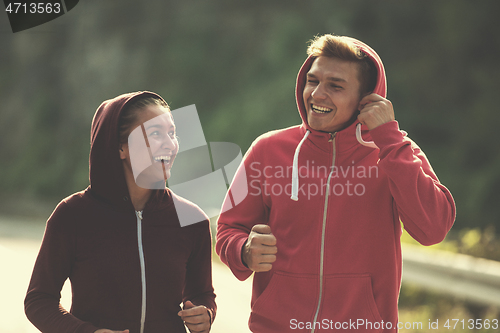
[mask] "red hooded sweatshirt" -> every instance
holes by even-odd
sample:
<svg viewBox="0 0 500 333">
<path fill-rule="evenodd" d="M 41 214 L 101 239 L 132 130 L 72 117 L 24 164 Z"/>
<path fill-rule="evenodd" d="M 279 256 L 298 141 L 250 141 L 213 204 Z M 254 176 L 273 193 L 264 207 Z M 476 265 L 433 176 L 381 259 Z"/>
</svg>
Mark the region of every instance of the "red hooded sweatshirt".
<svg viewBox="0 0 500 333">
<path fill-rule="evenodd" d="M 177 314 L 183 301 L 191 300 L 195 305 L 205 305 L 214 319 L 216 308 L 211 275 L 211 239 L 208 218 L 197 206 L 177 196 L 167 188 L 155 191 L 142 213 L 136 212 L 129 198 L 122 163 L 119 156 L 118 121 L 120 113 L 126 104 L 139 95 L 160 96 L 147 92 L 141 92 L 122 95 L 104 102 L 97 110 L 92 124 L 90 162 L 90 185 L 86 190 L 74 194 L 60 202 L 47 222 L 45 233 L 35 265 L 25 301 L 25 311 L 30 321 L 42 332 L 53 333 L 92 333 L 101 328 L 116 330 L 129 329 L 131 333 L 186 332 L 183 322 Z M 174 204 L 174 199 L 199 216 L 202 222 L 184 227 L 180 226 Z M 72 306 L 69 313 L 60 306 L 60 292 L 66 278 L 70 279 L 72 290 Z"/>
<path fill-rule="evenodd" d="M 303 121 L 301 125 L 266 133 L 257 139 L 246 154 L 229 190 L 218 224 L 216 250 L 222 261 L 227 264 L 238 279 L 245 280 L 253 273 L 242 263 L 241 252 L 252 227 L 257 224 L 268 224 L 277 240 L 277 258 L 270 271 L 254 274 L 249 328 L 257 333 L 341 331 L 350 332 L 396 332 L 398 323 L 398 301 L 402 272 L 402 261 L 400 239 L 402 232 L 401 222 L 412 237 L 422 244 L 429 245 L 442 241 L 453 224 L 455 217 L 455 205 L 450 192 L 441 184 L 421 149 L 400 130 L 395 120 L 369 131 L 362 125 L 359 141 L 356 136 L 357 121 L 334 135 L 314 130 L 309 126 L 302 96 L 307 74 L 315 58 L 309 57 L 299 71 L 296 89 L 298 110 Z M 374 93 L 386 97 L 386 80 L 382 62 L 373 50 L 361 42 L 353 40 L 374 62 L 378 69 L 378 80 Z M 233 208 L 227 210 L 234 198 L 244 198 Z"/>
</svg>

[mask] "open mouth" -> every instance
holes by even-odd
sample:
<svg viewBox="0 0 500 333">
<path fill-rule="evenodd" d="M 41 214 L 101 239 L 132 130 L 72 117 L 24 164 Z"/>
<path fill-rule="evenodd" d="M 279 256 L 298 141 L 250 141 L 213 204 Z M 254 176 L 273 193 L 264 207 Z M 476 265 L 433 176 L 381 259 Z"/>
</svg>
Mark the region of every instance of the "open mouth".
<svg viewBox="0 0 500 333">
<path fill-rule="evenodd" d="M 311 110 L 312 108 L 313 112 L 323 114 L 329 113 L 334 110 L 333 109 L 319 106 L 318 106 L 314 104 L 311 104 Z"/>
<path fill-rule="evenodd" d="M 156 156 L 158 157 L 154 157 L 154 160 L 158 162 L 164 162 L 169 163 L 171 159 L 171 156 Z"/>
<path fill-rule="evenodd" d="M 173 162 L 173 158 L 176 156 L 168 155 L 160 155 L 162 156 L 158 156 L 154 157 L 154 160 L 157 162 L 161 163 L 162 173 L 163 171 L 163 177 L 165 181 L 167 180 L 169 176 L 168 173 L 172 165 L 171 162 Z"/>
</svg>

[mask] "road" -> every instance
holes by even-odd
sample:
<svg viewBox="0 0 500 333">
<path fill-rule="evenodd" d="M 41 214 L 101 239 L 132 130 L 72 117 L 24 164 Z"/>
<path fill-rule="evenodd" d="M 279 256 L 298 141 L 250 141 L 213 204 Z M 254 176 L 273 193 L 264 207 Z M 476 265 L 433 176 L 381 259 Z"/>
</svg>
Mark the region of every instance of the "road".
<svg viewBox="0 0 500 333">
<path fill-rule="evenodd" d="M 40 244 L 45 224 L 41 221 L 15 218 L 0 217 L 0 265 L 1 269 L 0 282 L 0 333 L 29 333 L 40 332 L 25 318 L 23 302 L 33 266 Z M 241 282 L 236 279 L 225 265 L 213 263 L 213 280 L 218 308 L 217 317 L 212 328 L 211 333 L 250 333 L 247 324 L 250 307 L 251 280 Z M 67 285 L 63 288 L 61 304 L 69 309 L 71 296 L 70 287 Z"/>
</svg>

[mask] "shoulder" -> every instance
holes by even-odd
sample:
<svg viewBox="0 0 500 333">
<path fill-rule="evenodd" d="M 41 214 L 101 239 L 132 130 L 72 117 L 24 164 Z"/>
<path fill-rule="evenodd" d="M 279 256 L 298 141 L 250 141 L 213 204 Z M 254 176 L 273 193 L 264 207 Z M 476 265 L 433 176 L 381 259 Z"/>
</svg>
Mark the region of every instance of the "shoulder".
<svg viewBox="0 0 500 333">
<path fill-rule="evenodd" d="M 68 196 L 60 201 L 56 207 L 53 213 L 64 214 L 66 214 L 80 207 L 86 205 L 84 204 L 88 201 L 87 194 L 87 190 L 77 192 L 73 194 Z"/>
<path fill-rule="evenodd" d="M 93 195 L 89 188 L 87 189 L 73 194 L 65 198 L 60 202 L 56 208 L 57 211 L 60 211 L 67 215 L 68 214 L 72 215 L 74 219 L 82 218 L 86 217 L 93 216 L 99 212 L 101 213 L 105 210 L 110 210 L 107 204 L 101 201 L 94 196 Z"/>
<path fill-rule="evenodd" d="M 73 228 L 78 224 L 86 223 L 94 217 L 101 214 L 103 211 L 107 211 L 105 204 L 101 202 L 92 196 L 88 188 L 87 189 L 73 194 L 61 200 L 52 213 L 47 222 L 47 226 L 51 225 L 60 228 Z"/>
<path fill-rule="evenodd" d="M 287 152 L 290 150 L 294 150 L 304 135 L 300 125 L 268 132 L 256 138 L 245 155 L 257 155 L 256 159 L 260 160 L 263 154 L 270 156 L 275 152 Z"/>
<path fill-rule="evenodd" d="M 300 138 L 300 125 L 294 126 L 282 129 L 270 131 L 261 135 L 255 139 L 251 146 L 252 147 L 259 145 L 267 144 L 272 143 L 278 143 L 288 141 L 294 141 L 296 138 Z"/>
<path fill-rule="evenodd" d="M 47 231 L 65 232 L 69 232 L 74 229 L 75 216 L 76 217 L 80 215 L 82 203 L 85 199 L 83 198 L 84 194 L 83 195 L 84 191 L 73 194 L 61 200 L 57 205 L 52 213 L 49 217 L 47 221 Z"/>
<path fill-rule="evenodd" d="M 208 223 L 209 219 L 205 213 L 199 206 L 192 202 L 178 195 L 171 190 L 172 198 L 179 221 L 181 228 L 190 225 L 199 225 L 201 226 Z"/>
</svg>

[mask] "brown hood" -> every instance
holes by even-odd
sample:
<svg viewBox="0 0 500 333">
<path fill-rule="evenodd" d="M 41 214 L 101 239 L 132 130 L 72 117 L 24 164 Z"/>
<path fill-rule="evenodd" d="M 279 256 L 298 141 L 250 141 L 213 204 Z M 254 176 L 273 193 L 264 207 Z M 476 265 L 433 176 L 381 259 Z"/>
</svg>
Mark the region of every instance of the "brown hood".
<svg viewBox="0 0 500 333">
<path fill-rule="evenodd" d="M 89 170 L 90 188 L 93 195 L 106 202 L 112 205 L 127 209 L 133 208 L 129 198 L 122 162 L 119 155 L 119 145 L 118 120 L 122 111 L 126 105 L 139 96 L 148 95 L 162 99 L 159 95 L 151 92 L 144 91 L 124 94 L 103 102 L 97 110 L 92 121 L 91 136 L 91 147 L 89 161 Z"/>
</svg>

